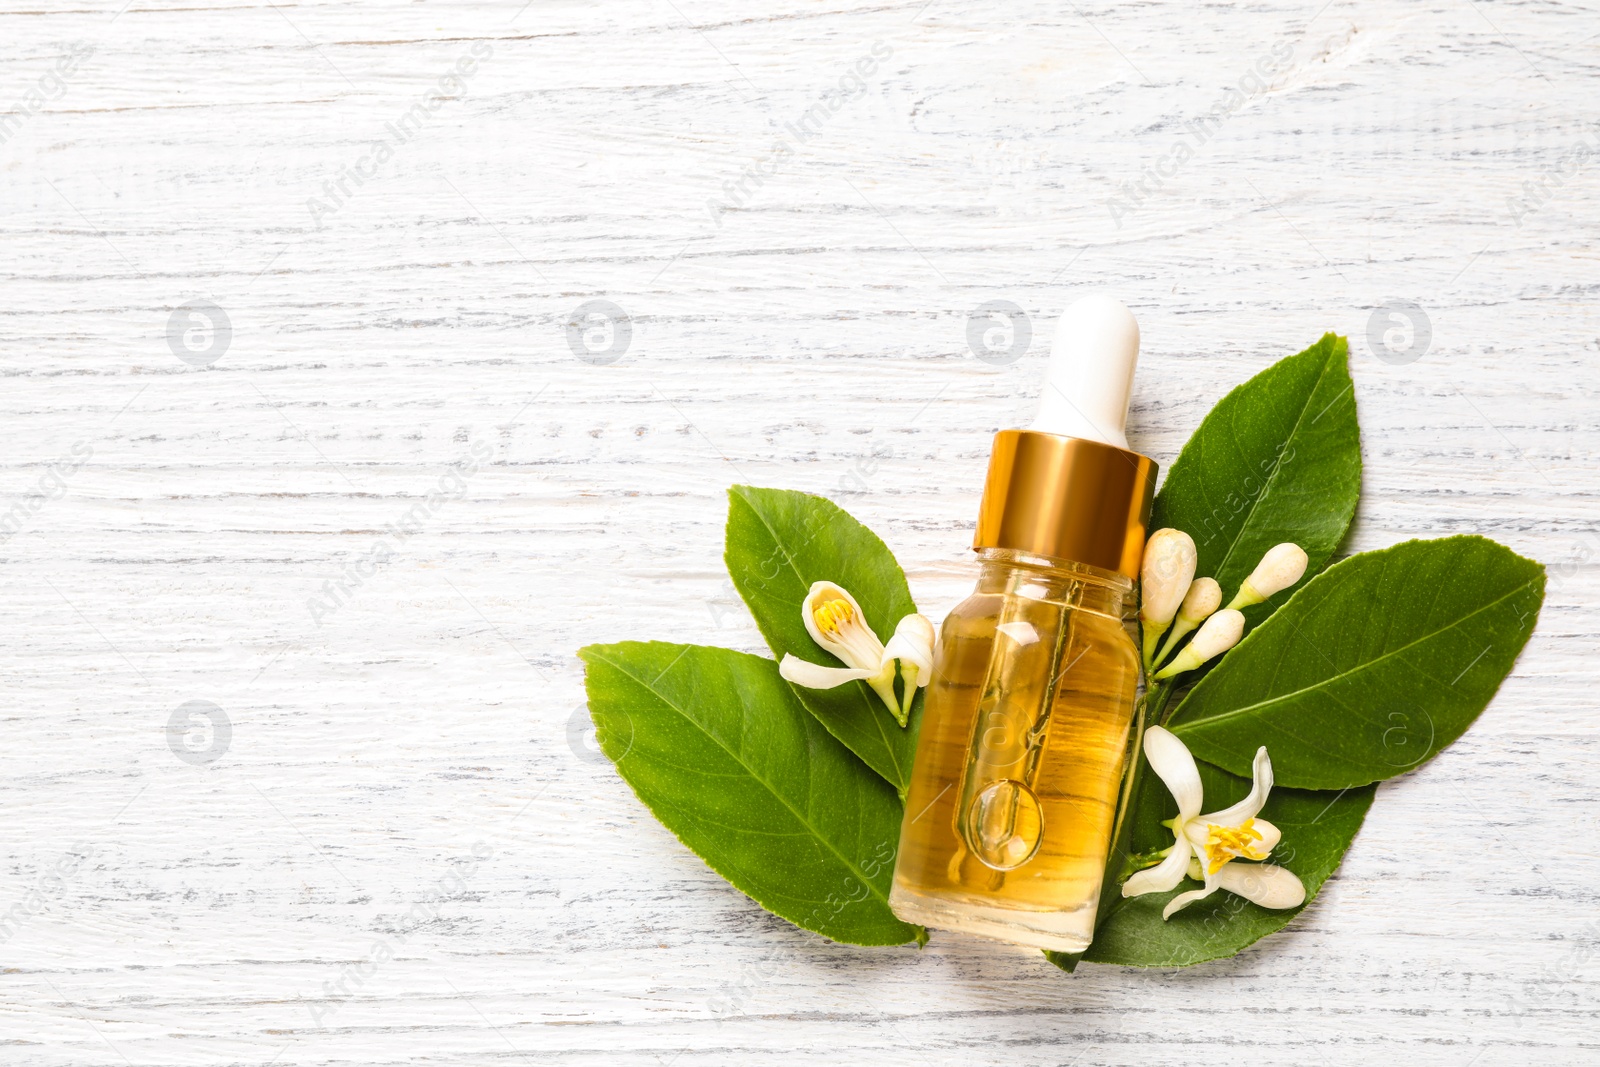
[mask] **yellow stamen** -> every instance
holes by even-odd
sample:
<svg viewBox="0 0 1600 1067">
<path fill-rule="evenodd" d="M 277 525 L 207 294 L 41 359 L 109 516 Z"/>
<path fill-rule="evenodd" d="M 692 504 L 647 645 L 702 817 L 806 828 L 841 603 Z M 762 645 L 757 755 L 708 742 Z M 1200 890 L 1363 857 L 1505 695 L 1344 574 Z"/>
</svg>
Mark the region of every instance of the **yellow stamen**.
<svg viewBox="0 0 1600 1067">
<path fill-rule="evenodd" d="M 1265 859 L 1268 853 L 1255 850 L 1253 842 L 1264 840 L 1262 833 L 1254 828 L 1254 819 L 1248 819 L 1238 827 L 1226 827 L 1208 823 L 1208 836 L 1206 850 L 1210 861 L 1208 873 L 1214 874 L 1233 858 L 1240 857 L 1256 860 Z"/>
<path fill-rule="evenodd" d="M 855 613 L 849 602 L 842 599 L 834 599 L 819 604 L 814 611 L 814 617 L 819 629 L 825 634 L 837 637 L 842 626 L 850 621 Z"/>
</svg>

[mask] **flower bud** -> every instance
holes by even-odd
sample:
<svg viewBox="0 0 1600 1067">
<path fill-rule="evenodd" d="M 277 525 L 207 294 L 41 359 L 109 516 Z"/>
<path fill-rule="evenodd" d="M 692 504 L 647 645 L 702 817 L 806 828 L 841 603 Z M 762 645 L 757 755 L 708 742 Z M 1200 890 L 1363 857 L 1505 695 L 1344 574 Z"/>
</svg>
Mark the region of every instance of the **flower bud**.
<svg viewBox="0 0 1600 1067">
<path fill-rule="evenodd" d="M 1177 613 L 1176 620 L 1153 663 L 1158 665 L 1182 639 L 1216 611 L 1221 604 L 1221 588 L 1215 580 L 1209 577 L 1201 577 L 1192 582 Z"/>
<path fill-rule="evenodd" d="M 1177 529 L 1164 528 L 1151 535 L 1145 548 L 1141 569 L 1141 605 L 1140 616 L 1143 627 L 1145 663 L 1150 665 L 1158 637 L 1168 629 L 1193 578 L 1197 560 L 1197 550 L 1190 535 Z"/>
<path fill-rule="evenodd" d="M 1260 603 L 1280 591 L 1294 585 L 1304 574 L 1309 560 L 1304 550 L 1294 543 L 1281 543 L 1268 550 L 1252 573 L 1244 581 L 1228 607 L 1237 609 Z"/>
<path fill-rule="evenodd" d="M 1189 534 L 1170 528 L 1165 528 L 1155 532 L 1147 542 L 1141 567 L 1141 620 L 1165 628 L 1174 617 L 1192 581 L 1197 559 L 1196 547 Z"/>
<path fill-rule="evenodd" d="M 1178 625 L 1186 632 L 1201 623 L 1220 607 L 1222 598 L 1220 585 L 1212 578 L 1204 577 L 1193 580 L 1179 609 L 1177 616 Z"/>
<path fill-rule="evenodd" d="M 1235 609 L 1229 608 L 1214 613 L 1206 620 L 1189 644 L 1176 656 L 1170 664 L 1155 675 L 1157 681 L 1194 669 L 1236 645 L 1242 636 L 1245 623 L 1243 615 Z"/>
</svg>

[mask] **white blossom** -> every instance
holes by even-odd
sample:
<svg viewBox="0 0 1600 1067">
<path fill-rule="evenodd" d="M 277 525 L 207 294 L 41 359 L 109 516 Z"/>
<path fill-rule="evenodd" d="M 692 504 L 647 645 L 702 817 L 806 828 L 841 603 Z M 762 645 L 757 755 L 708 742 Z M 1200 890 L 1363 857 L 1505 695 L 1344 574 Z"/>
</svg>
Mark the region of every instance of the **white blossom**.
<svg viewBox="0 0 1600 1067">
<path fill-rule="evenodd" d="M 1205 887 L 1176 895 L 1163 909 L 1163 919 L 1223 888 L 1263 907 L 1279 909 L 1296 907 L 1305 900 L 1304 886 L 1291 871 L 1266 863 L 1234 864 L 1234 860 L 1263 861 L 1282 839 L 1278 828 L 1258 816 L 1269 796 L 1273 781 L 1271 764 L 1265 747 L 1259 748 L 1254 760 L 1252 788 L 1244 800 L 1213 814 L 1200 814 L 1204 789 L 1193 757 L 1178 736 L 1157 725 L 1146 730 L 1142 745 L 1152 770 L 1162 779 L 1178 804 L 1178 815 L 1168 823 L 1176 839 L 1159 864 L 1131 875 L 1121 889 L 1124 898 L 1173 890 L 1188 876 L 1203 882 Z"/>
<path fill-rule="evenodd" d="M 915 612 L 901 619 L 887 648 L 865 621 L 864 614 L 852 594 L 833 582 L 814 582 L 801 606 L 802 622 L 816 643 L 844 663 L 844 667 L 828 667 L 785 654 L 779 664 L 780 675 L 791 683 L 814 689 L 829 689 L 857 680 L 865 681 L 882 699 L 901 727 L 906 726 L 915 687 L 926 685 L 933 665 L 934 628 L 929 620 Z M 897 660 L 906 681 L 904 702 L 895 696 L 894 681 Z"/>
</svg>

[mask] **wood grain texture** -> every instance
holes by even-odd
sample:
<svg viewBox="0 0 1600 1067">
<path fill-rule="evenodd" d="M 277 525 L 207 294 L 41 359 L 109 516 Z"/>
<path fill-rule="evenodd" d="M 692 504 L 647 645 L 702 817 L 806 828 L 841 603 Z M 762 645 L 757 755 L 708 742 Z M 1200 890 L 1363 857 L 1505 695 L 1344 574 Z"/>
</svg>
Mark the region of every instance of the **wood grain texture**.
<svg viewBox="0 0 1600 1067">
<path fill-rule="evenodd" d="M 1600 593 L 1600 171 L 1596 11 L 1564 0 L 1266 0 L 1250 4 L 850 2 L 219 3 L 7 4 L 0 215 L 0 490 L 18 517 L 0 546 L 5 744 L 0 750 L 0 1059 L 9 1064 L 1234 1064 L 1588 1064 L 1598 1062 L 1600 749 L 1593 711 Z M 766 915 L 706 869 L 645 812 L 583 734 L 578 645 L 645 636 L 762 649 L 720 566 L 724 487 L 736 481 L 826 492 L 885 536 L 925 610 L 939 616 L 966 593 L 969 537 L 991 433 L 1028 419 L 1055 316 L 1090 286 L 1121 294 L 1144 327 L 1131 438 L 1164 464 L 1228 388 L 1329 329 L 1350 335 L 1367 467 L 1351 552 L 1423 535 L 1479 531 L 1551 566 L 1547 608 L 1513 678 L 1464 740 L 1418 772 L 1386 785 L 1339 876 L 1291 927 L 1235 959 L 1174 973 L 1086 967 L 1070 978 L 1027 951 L 945 935 L 920 952 L 834 947 Z M 626 358 L 605 367 L 575 358 L 565 322 L 588 300 L 611 300 L 632 320 Z M 166 336 L 173 309 L 199 299 L 226 310 L 232 340 L 209 367 L 180 361 Z M 1033 344 L 1011 364 L 980 362 L 968 348 L 969 315 L 994 299 L 1023 309 Z M 1413 362 L 1380 360 L 1368 342 L 1369 316 L 1396 299 L 1421 306 L 1432 341 Z M 168 719 L 188 701 L 211 701 L 231 732 L 221 753 L 203 728 L 169 746 Z M 429 112 L 427 96 L 477 46 L 474 72 Z M 411 131 L 381 163 L 375 146 L 409 114 Z M 344 181 L 335 211 L 309 205 Z"/>
</svg>

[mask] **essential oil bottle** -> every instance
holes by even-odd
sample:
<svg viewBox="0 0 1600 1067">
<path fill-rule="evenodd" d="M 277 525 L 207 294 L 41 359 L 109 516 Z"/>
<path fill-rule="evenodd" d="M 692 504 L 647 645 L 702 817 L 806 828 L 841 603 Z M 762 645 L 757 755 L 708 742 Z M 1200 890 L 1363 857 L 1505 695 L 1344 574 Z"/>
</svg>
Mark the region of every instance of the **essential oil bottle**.
<svg viewBox="0 0 1600 1067">
<path fill-rule="evenodd" d="M 900 839 L 890 905 L 905 921 L 1059 951 L 1082 952 L 1092 938 L 1120 788 L 1132 750 L 1130 732 L 1140 678 L 1134 594 L 1156 478 L 1156 463 L 1128 449 L 1123 429 L 1139 345 L 1138 323 L 1121 302 L 1097 294 L 1068 307 L 1058 327 L 1038 418 L 1029 429 L 1001 431 L 995 438 L 973 544 L 981 563 L 976 591 L 945 618 L 940 635 Z"/>
</svg>

